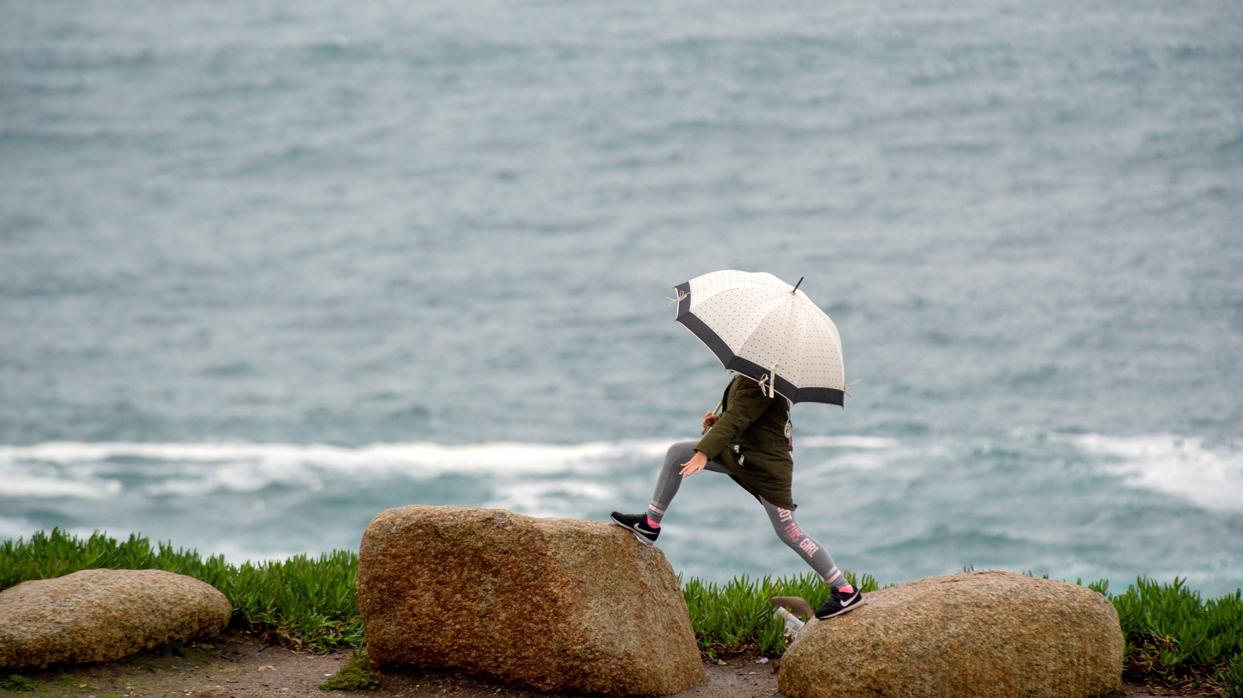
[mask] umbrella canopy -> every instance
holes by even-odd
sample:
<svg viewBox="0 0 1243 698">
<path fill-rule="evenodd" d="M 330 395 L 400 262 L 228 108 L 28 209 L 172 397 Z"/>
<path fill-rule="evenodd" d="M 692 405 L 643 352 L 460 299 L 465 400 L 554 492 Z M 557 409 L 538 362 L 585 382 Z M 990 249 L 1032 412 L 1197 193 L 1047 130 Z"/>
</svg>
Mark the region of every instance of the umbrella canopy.
<svg viewBox="0 0 1243 698">
<path fill-rule="evenodd" d="M 770 397 L 776 392 L 793 402 L 818 402 L 843 406 L 845 389 L 841 341 L 836 325 L 803 291 L 766 272 L 755 273 L 732 270 L 722 270 L 701 275 L 674 287 L 678 294 L 676 319 L 707 345 L 726 368 L 757 380 Z"/>
</svg>

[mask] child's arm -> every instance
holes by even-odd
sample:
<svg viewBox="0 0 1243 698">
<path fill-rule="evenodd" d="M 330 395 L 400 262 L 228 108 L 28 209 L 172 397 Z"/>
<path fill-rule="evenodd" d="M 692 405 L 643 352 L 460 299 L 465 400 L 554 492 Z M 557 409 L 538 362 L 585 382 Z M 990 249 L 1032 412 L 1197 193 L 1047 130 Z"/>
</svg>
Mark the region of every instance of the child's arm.
<svg viewBox="0 0 1243 698">
<path fill-rule="evenodd" d="M 730 397 L 728 407 L 716 423 L 700 440 L 695 448 L 709 459 L 715 459 L 726 448 L 738 438 L 745 429 L 763 414 L 775 398 L 769 398 L 754 380 L 742 379 L 734 395 Z"/>
</svg>

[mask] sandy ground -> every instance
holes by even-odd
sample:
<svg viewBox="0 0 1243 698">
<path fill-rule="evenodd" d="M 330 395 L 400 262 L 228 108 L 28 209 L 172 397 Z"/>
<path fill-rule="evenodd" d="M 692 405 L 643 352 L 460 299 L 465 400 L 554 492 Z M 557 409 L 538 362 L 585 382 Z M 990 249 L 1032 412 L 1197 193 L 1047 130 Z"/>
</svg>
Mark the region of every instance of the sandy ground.
<svg viewBox="0 0 1243 698">
<path fill-rule="evenodd" d="M 546 698 L 550 695 L 434 670 L 405 670 L 385 672 L 380 689 L 371 691 L 325 693 L 317 687 L 346 661 L 351 653 L 318 654 L 297 652 L 266 644 L 251 635 L 231 631 L 208 642 L 192 644 L 179 653 L 166 649 L 141 654 L 115 663 L 83 667 L 25 671 L 21 675 L 38 683 L 38 692 L 32 693 L 0 690 L 0 696 L 94 696 L 98 698 L 115 698 L 119 696 L 189 696 L 207 698 L 290 696 L 356 696 L 373 698 L 449 696 L 459 698 Z M 756 657 L 744 656 L 726 660 L 724 664 L 706 663 L 710 682 L 679 694 L 676 698 L 777 698 L 777 661 L 759 662 Z M 1175 692 L 1126 684 L 1125 698 L 1156 696 L 1213 696 L 1213 692 Z"/>
</svg>

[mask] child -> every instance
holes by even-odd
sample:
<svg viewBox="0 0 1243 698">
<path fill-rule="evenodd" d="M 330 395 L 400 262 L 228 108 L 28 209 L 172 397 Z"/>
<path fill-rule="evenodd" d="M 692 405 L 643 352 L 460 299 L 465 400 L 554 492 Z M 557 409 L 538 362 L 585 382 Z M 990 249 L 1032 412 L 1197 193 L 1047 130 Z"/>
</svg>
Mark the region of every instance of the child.
<svg viewBox="0 0 1243 698">
<path fill-rule="evenodd" d="M 820 620 L 848 612 L 864 602 L 862 594 L 849 583 L 821 544 L 803 532 L 794 519 L 791 486 L 793 465 L 789 404 L 782 396 L 769 397 L 754 380 L 738 373 L 727 386 L 722 401 L 722 414 L 706 413 L 702 427 L 708 431 L 698 442 L 686 441 L 675 443 L 669 448 L 651 501 L 645 513 L 634 515 L 612 512 L 613 522 L 628 529 L 644 544 L 653 545 L 660 532 L 660 522 L 682 479 L 704 469 L 728 474 L 762 504 L 779 538 L 803 558 L 831 587 L 829 598 L 814 613 Z"/>
</svg>

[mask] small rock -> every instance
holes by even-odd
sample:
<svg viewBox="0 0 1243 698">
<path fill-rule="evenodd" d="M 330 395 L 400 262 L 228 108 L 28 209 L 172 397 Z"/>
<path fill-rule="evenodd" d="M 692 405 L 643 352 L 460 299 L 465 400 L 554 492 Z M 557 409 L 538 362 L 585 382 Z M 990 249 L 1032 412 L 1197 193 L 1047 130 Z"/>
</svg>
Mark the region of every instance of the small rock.
<svg viewBox="0 0 1243 698">
<path fill-rule="evenodd" d="M 27 581 L 0 592 L 0 668 L 45 667 L 49 665 L 111 661 L 170 642 L 219 633 L 228 625 L 232 610 L 227 598 L 212 586 L 191 577 L 159 570 L 130 570 L 88 569 L 55 578 Z"/>
</svg>

